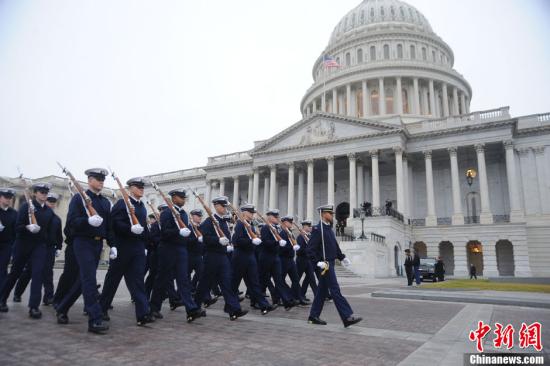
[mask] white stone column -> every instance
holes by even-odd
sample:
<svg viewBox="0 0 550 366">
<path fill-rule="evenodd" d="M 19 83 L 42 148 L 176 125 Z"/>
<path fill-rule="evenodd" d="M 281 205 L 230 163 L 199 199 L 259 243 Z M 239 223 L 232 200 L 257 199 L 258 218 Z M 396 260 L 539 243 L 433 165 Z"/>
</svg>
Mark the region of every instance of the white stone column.
<svg viewBox="0 0 550 366">
<path fill-rule="evenodd" d="M 434 82 L 431 78 L 429 81 L 430 106 L 430 115 L 431 113 L 432 117 L 436 117 L 436 106 L 435 102 L 436 100 L 435 95 Z"/>
<path fill-rule="evenodd" d="M 312 105 L 312 113 L 316 113 L 317 111 L 317 100 L 313 100 Z"/>
<path fill-rule="evenodd" d="M 321 109 L 323 113 L 326 112 L 327 112 L 326 107 L 326 93 L 325 91 L 322 95 L 321 100 Z"/>
<path fill-rule="evenodd" d="M 253 200 L 253 174 L 248 174 L 248 186 L 247 199 L 247 203 L 248 203 L 252 204 Z"/>
<path fill-rule="evenodd" d="M 357 174 L 356 167 L 356 157 L 354 153 L 348 154 L 349 166 L 349 170 L 350 192 L 350 214 L 349 218 L 353 220 L 353 215 L 354 211 L 357 207 L 357 189 L 356 185 L 357 181 L 356 174 Z"/>
<path fill-rule="evenodd" d="M 269 206 L 269 197 L 270 183 L 270 179 L 269 175 L 266 175 L 264 178 L 264 189 L 263 206 L 263 210 L 264 212 L 268 210 Z"/>
<path fill-rule="evenodd" d="M 277 208 L 276 196 L 277 182 L 276 178 L 277 170 L 277 166 L 275 165 L 271 165 L 269 166 L 270 170 L 270 175 L 269 206 L 271 208 Z"/>
<path fill-rule="evenodd" d="M 362 82 L 362 87 L 363 97 L 362 95 L 363 103 L 363 117 L 366 117 L 371 114 L 370 99 L 370 97 L 367 82 L 368 81 L 364 80 Z"/>
<path fill-rule="evenodd" d="M 298 216 L 300 219 L 304 219 L 304 172 L 302 168 L 300 168 L 298 172 L 298 207 L 297 212 Z"/>
<path fill-rule="evenodd" d="M 427 215 L 425 221 L 426 226 L 437 226 L 437 218 L 435 210 L 435 204 L 434 185 L 433 181 L 432 160 L 432 150 L 423 151 L 425 158 L 426 181 L 427 193 Z"/>
<path fill-rule="evenodd" d="M 209 203 L 211 199 L 211 195 L 213 182 L 212 180 L 207 180 L 206 183 L 205 200 L 205 202 Z"/>
<path fill-rule="evenodd" d="M 487 278 L 488 277 L 495 277 L 499 276 L 497 267 L 496 250 L 496 241 L 483 242 L 483 277 Z"/>
<path fill-rule="evenodd" d="M 487 175 L 486 168 L 484 148 L 484 144 L 476 144 L 475 147 L 477 155 L 478 165 L 478 171 L 480 190 L 481 205 L 480 222 L 482 224 L 493 224 L 493 218 L 490 206 Z"/>
<path fill-rule="evenodd" d="M 220 180 L 219 195 L 220 196 L 224 196 L 225 194 L 225 178 L 221 178 Z"/>
<path fill-rule="evenodd" d="M 421 92 L 422 94 L 422 103 L 421 114 L 424 115 L 429 115 L 428 98 L 428 89 L 425 87 L 423 87 Z"/>
<path fill-rule="evenodd" d="M 351 84 L 347 84 L 346 87 L 346 115 L 351 116 L 352 116 L 352 112 L 351 93 Z"/>
<path fill-rule="evenodd" d="M 335 179 L 334 174 L 334 156 L 328 156 L 326 157 L 327 163 L 327 203 L 329 204 L 334 204 L 335 197 L 334 186 Z"/>
<path fill-rule="evenodd" d="M 460 95 L 461 110 L 461 114 L 466 114 L 466 101 L 464 92 L 461 92 Z"/>
<path fill-rule="evenodd" d="M 307 211 L 306 216 L 308 220 L 313 220 L 314 216 L 314 163 L 313 159 L 306 160 L 307 166 Z"/>
<path fill-rule="evenodd" d="M 294 183 L 295 167 L 293 162 L 288 163 L 288 193 L 287 214 L 290 215 L 294 215 Z"/>
<path fill-rule="evenodd" d="M 444 83 L 442 85 L 442 91 L 443 111 L 443 115 L 444 117 L 448 117 L 449 115 L 449 107 L 448 98 L 447 85 L 448 84 Z"/>
<path fill-rule="evenodd" d="M 252 201 L 255 207 L 258 209 L 259 201 L 259 183 L 260 179 L 259 174 L 259 170 L 254 168 L 253 173 L 253 190 Z"/>
<path fill-rule="evenodd" d="M 396 177 L 396 196 L 397 204 L 396 210 L 402 214 L 404 210 L 404 191 L 403 182 L 404 184 L 403 177 L 403 150 L 401 146 L 398 146 L 393 148 L 395 155 Z"/>
<path fill-rule="evenodd" d="M 358 160 L 357 163 L 357 196 L 358 208 L 365 202 L 364 175 L 364 166 L 363 162 Z"/>
<path fill-rule="evenodd" d="M 238 176 L 234 176 L 233 179 L 233 206 L 237 208 L 239 203 L 238 201 L 239 195 L 239 178 Z"/>
<path fill-rule="evenodd" d="M 306 116 L 310 116 L 311 114 L 311 105 L 308 105 L 306 111 Z"/>
<path fill-rule="evenodd" d="M 453 115 L 459 115 L 459 104 L 458 95 L 458 91 L 456 87 L 453 87 Z"/>
<path fill-rule="evenodd" d="M 379 174 L 379 167 L 378 150 L 370 150 L 371 159 L 372 189 L 372 202 L 373 216 L 378 216 L 380 213 L 380 197 Z"/>
<path fill-rule="evenodd" d="M 380 115 L 385 115 L 386 113 L 385 94 L 384 82 L 384 78 L 379 78 L 379 109 Z"/>
<path fill-rule="evenodd" d="M 336 88 L 332 90 L 332 113 L 334 114 L 338 114 L 338 105 L 337 101 L 338 95 L 337 89 Z"/>
<path fill-rule="evenodd" d="M 451 176 L 452 189 L 453 207 L 452 225 L 464 225 L 464 217 L 462 209 L 462 204 L 460 188 L 459 177 L 459 173 L 457 155 L 457 146 L 448 148 L 450 158 Z"/>
<path fill-rule="evenodd" d="M 419 91 L 419 85 L 418 78 L 414 78 L 413 81 L 413 91 L 414 89 L 413 96 L 413 101 L 414 113 L 418 115 L 420 114 L 420 110 Z"/>
<path fill-rule="evenodd" d="M 539 195 L 541 209 L 541 213 L 545 215 L 550 213 L 550 198 L 547 186 L 547 174 L 546 169 L 549 169 L 548 165 L 548 161 L 545 161 L 545 145 L 537 146 L 532 148 L 534 153 L 536 166 Z"/>
<path fill-rule="evenodd" d="M 410 216 L 410 207 L 409 209 L 410 203 L 409 205 L 410 200 L 409 179 L 408 158 L 406 154 L 403 154 L 402 158 L 403 162 L 403 173 L 404 191 L 403 210 L 404 222 L 407 223 L 409 222 L 407 221 Z"/>
<path fill-rule="evenodd" d="M 395 91 L 397 107 L 396 111 L 399 115 L 403 114 L 403 109 L 402 90 L 401 77 L 396 77 L 396 91 Z"/>
<path fill-rule="evenodd" d="M 466 114 L 469 114 L 470 112 L 470 104 L 471 100 L 469 99 L 467 99 L 466 102 Z"/>
<path fill-rule="evenodd" d="M 518 185 L 518 178 L 516 166 L 515 155 L 513 141 L 509 140 L 508 141 L 504 141 L 506 164 L 507 181 L 508 185 L 510 205 L 510 222 L 524 222 L 525 220 L 523 211 L 521 207 L 520 199 L 520 195 Z"/>
</svg>

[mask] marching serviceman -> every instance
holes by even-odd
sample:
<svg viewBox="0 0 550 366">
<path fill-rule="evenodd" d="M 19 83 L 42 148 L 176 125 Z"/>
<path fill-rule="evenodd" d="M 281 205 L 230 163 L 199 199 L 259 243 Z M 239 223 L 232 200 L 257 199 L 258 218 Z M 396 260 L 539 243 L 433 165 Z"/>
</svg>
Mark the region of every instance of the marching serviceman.
<svg viewBox="0 0 550 366">
<path fill-rule="evenodd" d="M 34 319 L 40 319 L 42 314 L 39 308 L 42 295 L 43 275 L 47 247 L 51 240 L 51 227 L 54 214 L 51 208 L 46 205 L 46 201 L 48 193 L 52 186 L 48 183 L 37 183 L 32 186 L 34 195 L 34 199 L 28 197 L 26 202 L 21 206 L 16 223 L 16 237 L 13 264 L 9 273 L 0 290 L 0 312 L 7 312 L 8 308 L 6 304 L 6 300 L 27 263 L 31 264 L 32 272 L 31 290 L 28 304 L 30 317 Z"/>
<path fill-rule="evenodd" d="M 72 237 L 72 244 L 75 258 L 79 268 L 79 278 L 57 306 L 57 324 L 68 324 L 67 312 L 82 293 L 86 310 L 88 317 L 88 331 L 97 334 L 105 334 L 110 327 L 102 321 L 103 314 L 98 298 L 96 272 L 105 239 L 110 247 L 110 258 L 115 259 L 117 255 L 117 249 L 113 240 L 112 229 L 110 218 L 111 202 L 101 194 L 108 171 L 102 168 L 94 168 L 84 171 L 88 178 L 88 188 L 85 192 L 77 181 L 73 181 L 77 187 L 79 193 L 74 195 L 69 204 L 66 225 Z"/>
<path fill-rule="evenodd" d="M 241 280 L 245 281 L 247 288 L 247 292 L 251 300 L 261 311 L 262 315 L 266 314 L 274 308 L 267 302 L 260 289 L 258 267 L 255 255 L 255 248 L 263 242 L 256 234 L 252 221 L 253 216 L 256 212 L 255 207 L 249 203 L 240 207 L 241 215 L 242 219 L 247 221 L 247 226 L 239 219 L 235 226 L 232 241 L 235 249 L 233 254 L 232 263 L 233 274 L 232 281 L 232 288 L 235 293 L 238 293 Z"/>
<path fill-rule="evenodd" d="M 0 188 L 0 289 L 7 276 L 7 268 L 11 258 L 13 244 L 16 238 L 16 231 L 17 211 L 12 208 L 13 201 L 16 191 L 10 188 Z M 5 305 L 0 304 L 1 308 Z"/>
<path fill-rule="evenodd" d="M 137 325 L 141 326 L 154 321 L 150 314 L 149 303 L 145 290 L 144 277 L 144 271 L 146 259 L 145 249 L 149 233 L 147 226 L 147 210 L 142 200 L 146 180 L 140 177 L 127 180 L 128 192 L 123 192 L 124 198 L 115 203 L 111 211 L 111 219 L 114 237 L 117 244 L 118 257 L 110 261 L 100 299 L 104 320 L 109 320 L 108 309 L 115 295 L 123 276 L 135 305 Z"/>
<path fill-rule="evenodd" d="M 57 306 L 60 302 L 70 290 L 76 281 L 79 275 L 79 268 L 74 253 L 72 243 L 72 237 L 69 228 L 66 224 L 63 232 L 65 236 L 65 242 L 66 244 L 64 254 L 64 267 L 58 281 L 53 300 L 53 308 L 57 310 Z"/>
<path fill-rule="evenodd" d="M 292 216 L 285 216 L 281 218 L 281 225 L 282 229 L 281 234 L 281 238 L 286 241 L 286 245 L 279 248 L 279 255 L 281 262 L 281 271 L 283 283 L 287 289 L 292 295 L 295 301 L 298 301 L 301 306 L 309 305 L 301 295 L 301 289 L 295 259 L 295 252 L 300 249 L 292 232 L 293 218 Z M 288 287 L 285 280 L 287 275 L 288 275 L 291 281 L 291 288 Z"/>
<path fill-rule="evenodd" d="M 173 282 L 174 274 L 177 284 L 177 291 L 181 301 L 185 307 L 187 312 L 187 320 L 190 322 L 206 314 L 197 303 L 193 300 L 191 293 L 191 287 L 188 275 L 188 254 L 187 247 L 191 231 L 188 227 L 189 223 L 187 212 L 183 209 L 187 196 L 185 190 L 181 189 L 174 189 L 169 192 L 171 199 L 172 208 L 168 208 L 162 211 L 160 218 L 161 238 L 161 242 L 158 248 L 158 252 L 159 260 L 157 277 L 155 281 L 151 298 L 151 307 L 152 315 L 158 319 L 162 319 L 163 317 L 160 311 L 169 286 L 169 282 Z M 185 227 L 180 227 L 179 219 Z"/>
<path fill-rule="evenodd" d="M 199 279 L 200 279 L 204 269 L 203 258 L 204 247 L 203 242 L 203 238 L 200 232 L 201 221 L 203 214 L 200 209 L 195 209 L 191 211 L 190 210 L 192 231 L 188 243 L 188 253 L 189 255 L 188 260 L 189 264 L 188 267 L 189 277 L 191 285 L 192 293 L 195 294 L 197 290 L 197 286 Z M 192 272 L 193 276 L 191 277 Z"/>
<path fill-rule="evenodd" d="M 316 270 L 319 276 L 319 284 L 318 289 L 315 295 L 308 320 L 309 324 L 315 324 L 326 325 L 327 323 L 320 318 L 324 303 L 329 291 L 334 301 L 334 303 L 345 327 L 348 327 L 361 321 L 362 317 L 354 317 L 351 307 L 341 293 L 334 268 L 335 260 L 339 259 L 343 265 L 348 266 L 350 262 L 341 251 L 332 228 L 334 210 L 332 205 L 326 205 L 318 208 L 320 215 L 320 223 L 314 227 L 309 244 L 309 248 L 308 253 L 312 261 L 316 262 Z"/>
<path fill-rule="evenodd" d="M 234 320 L 247 314 L 248 311 L 241 309 L 239 302 L 238 294 L 234 292 L 231 286 L 231 265 L 228 253 L 233 251 L 233 247 L 230 242 L 230 233 L 228 223 L 225 217 L 227 211 L 228 199 L 224 196 L 213 198 L 212 202 L 216 211 L 212 216 L 207 218 L 200 226 L 200 231 L 203 236 L 203 241 L 205 246 L 204 267 L 203 275 L 199 281 L 196 299 L 199 304 L 207 300 L 209 291 L 214 285 L 219 285 L 225 301 L 225 308 L 230 316 L 230 320 Z"/>
<path fill-rule="evenodd" d="M 314 272 L 314 267 L 307 254 L 308 246 L 310 238 L 310 234 L 312 229 L 312 222 L 308 220 L 301 221 L 302 228 L 299 237 L 297 238 L 297 242 L 300 248 L 296 253 L 296 262 L 298 277 L 301 278 L 305 273 L 305 276 L 301 286 L 301 295 L 307 302 L 306 294 L 308 286 L 311 287 L 312 293 L 315 294 L 317 290 L 317 284 Z"/>
</svg>

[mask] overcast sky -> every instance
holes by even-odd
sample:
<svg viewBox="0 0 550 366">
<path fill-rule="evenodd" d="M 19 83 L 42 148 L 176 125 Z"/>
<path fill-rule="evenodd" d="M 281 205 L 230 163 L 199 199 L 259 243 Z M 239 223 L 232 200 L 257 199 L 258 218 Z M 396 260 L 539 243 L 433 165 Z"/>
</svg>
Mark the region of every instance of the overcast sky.
<svg viewBox="0 0 550 366">
<path fill-rule="evenodd" d="M 299 102 L 312 81 L 311 67 L 324 48 L 335 25 L 360 0 L 289 0 L 267 1 L 249 0 L 217 1 L 163 0 L 149 1 L 127 0 L 0 0 L 0 119 L 2 135 L 0 145 L 0 175 L 15 176 L 19 165 L 27 177 L 39 177 L 52 174 L 62 175 L 54 161 L 62 161 L 81 179 L 85 168 L 110 165 L 124 178 L 206 165 L 207 157 L 250 149 L 254 141 L 268 138 L 300 119 Z M 465 76 L 473 88 L 472 111 L 510 106 L 513 116 L 550 112 L 550 0 L 409 0 L 426 16 L 435 32 L 454 49 L 456 70 Z"/>
</svg>

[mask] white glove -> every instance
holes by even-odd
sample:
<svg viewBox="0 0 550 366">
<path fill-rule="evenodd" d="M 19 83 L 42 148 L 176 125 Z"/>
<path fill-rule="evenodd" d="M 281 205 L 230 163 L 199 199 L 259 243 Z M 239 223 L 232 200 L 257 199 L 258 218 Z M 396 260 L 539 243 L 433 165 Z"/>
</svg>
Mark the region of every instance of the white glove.
<svg viewBox="0 0 550 366">
<path fill-rule="evenodd" d="M 346 267 L 352 264 L 351 263 L 351 262 L 347 257 L 345 258 L 341 261 L 342 265 L 344 265 Z"/>
<path fill-rule="evenodd" d="M 323 261 L 319 261 L 318 263 L 317 261 L 317 267 L 318 267 L 322 270 L 324 270 L 326 267 L 328 265 L 324 262 Z"/>
<path fill-rule="evenodd" d="M 203 243 L 203 236 L 200 236 L 198 239 L 199 242 L 202 243 Z"/>
<path fill-rule="evenodd" d="M 88 224 L 94 227 L 98 227 L 102 224 L 103 220 L 103 218 L 98 215 L 94 215 L 88 218 Z"/>
<path fill-rule="evenodd" d="M 55 253 L 55 257 L 59 257 L 60 253 L 61 255 L 61 250 L 57 249 L 56 249 Z"/>
<path fill-rule="evenodd" d="M 224 246 L 228 245 L 230 241 L 229 240 L 229 239 L 225 237 L 221 237 L 220 239 L 219 237 L 219 243 Z"/>
<path fill-rule="evenodd" d="M 116 259 L 118 254 L 117 249 L 116 247 L 111 247 L 110 250 L 109 258 L 112 260 Z"/>
<path fill-rule="evenodd" d="M 228 253 L 229 253 L 233 252 L 234 248 L 233 245 L 227 245 L 226 249 Z"/>
<path fill-rule="evenodd" d="M 38 233 L 40 231 L 41 227 L 39 225 L 35 224 L 29 224 L 31 225 L 26 225 L 26 229 L 30 232 L 34 234 Z"/>
<path fill-rule="evenodd" d="M 183 237 L 188 237 L 190 235 L 191 231 L 187 228 L 181 228 L 179 232 L 179 234 Z"/>
<path fill-rule="evenodd" d="M 280 241 L 279 239 L 279 245 L 282 247 L 286 246 L 287 242 L 285 240 L 281 239 Z"/>
<path fill-rule="evenodd" d="M 294 251 L 297 251 L 301 248 L 300 245 L 297 244 L 293 246 Z"/>
<path fill-rule="evenodd" d="M 4 227 L 1 223 L 0 226 L 0 232 L 2 232 L 4 230 L 5 226 Z"/>
<path fill-rule="evenodd" d="M 147 256 L 148 252 L 147 248 L 146 250 L 145 248 L 145 256 Z"/>
<path fill-rule="evenodd" d="M 136 224 L 131 226 L 131 232 L 137 235 L 139 235 L 143 233 L 144 229 L 144 227 L 139 224 Z"/>
<path fill-rule="evenodd" d="M 253 237 L 252 242 L 254 245 L 258 245 L 262 243 L 261 239 L 259 238 L 254 238 Z"/>
</svg>

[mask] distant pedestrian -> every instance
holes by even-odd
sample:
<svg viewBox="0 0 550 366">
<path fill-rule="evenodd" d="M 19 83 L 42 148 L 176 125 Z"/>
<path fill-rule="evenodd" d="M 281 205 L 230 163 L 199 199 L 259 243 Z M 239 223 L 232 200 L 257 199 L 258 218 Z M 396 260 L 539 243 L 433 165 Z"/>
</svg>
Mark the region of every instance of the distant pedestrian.
<svg viewBox="0 0 550 366">
<path fill-rule="evenodd" d="M 415 251 L 414 250 L 413 260 L 412 265 L 413 263 L 414 275 L 416 284 L 418 287 L 421 283 L 420 272 L 419 265 L 420 267 L 420 258 L 417 252 Z"/>
<path fill-rule="evenodd" d="M 410 249 L 405 249 L 405 253 L 406 257 L 404 264 L 406 274 L 407 278 L 407 284 L 408 286 L 412 286 L 414 277 L 413 272 L 413 257 L 412 257 Z"/>
<path fill-rule="evenodd" d="M 437 260 L 434 267 L 434 281 L 436 281 L 440 282 L 444 281 L 444 276 L 445 270 L 443 260 L 442 261 L 441 257 L 437 257 Z"/>
<path fill-rule="evenodd" d="M 476 276 L 477 271 L 475 265 L 472 263 L 470 266 L 470 279 L 474 278 L 475 279 L 477 280 L 477 274 Z"/>
</svg>

